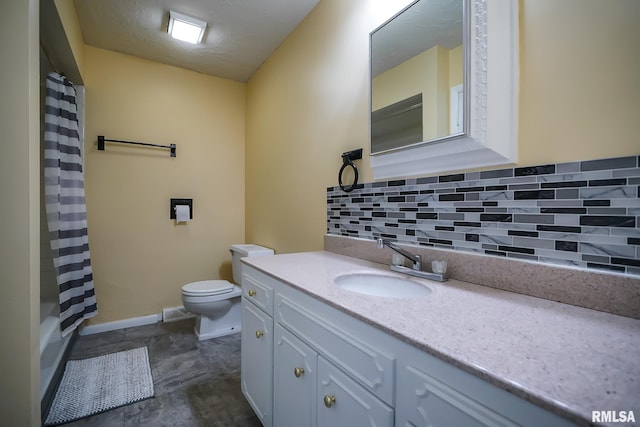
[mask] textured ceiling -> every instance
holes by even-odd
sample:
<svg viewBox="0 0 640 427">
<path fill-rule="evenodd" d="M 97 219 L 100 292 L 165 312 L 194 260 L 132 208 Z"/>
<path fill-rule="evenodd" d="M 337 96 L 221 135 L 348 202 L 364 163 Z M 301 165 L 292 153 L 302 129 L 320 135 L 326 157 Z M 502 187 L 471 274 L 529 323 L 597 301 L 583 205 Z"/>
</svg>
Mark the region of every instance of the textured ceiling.
<svg viewBox="0 0 640 427">
<path fill-rule="evenodd" d="M 74 0 L 85 42 L 89 45 L 115 51 L 158 62 L 173 65 L 211 75 L 245 83 L 260 66 L 317 4 L 320 0 Z M 208 25 L 201 45 L 193 45 L 173 39 L 167 33 L 169 9 L 207 21 Z"/>
</svg>

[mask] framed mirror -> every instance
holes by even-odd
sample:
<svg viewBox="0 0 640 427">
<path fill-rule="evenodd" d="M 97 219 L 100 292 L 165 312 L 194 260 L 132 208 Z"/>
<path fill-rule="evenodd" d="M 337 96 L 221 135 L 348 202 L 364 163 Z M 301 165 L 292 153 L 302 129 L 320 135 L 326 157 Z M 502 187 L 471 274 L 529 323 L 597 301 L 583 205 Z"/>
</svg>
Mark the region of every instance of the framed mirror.
<svg viewBox="0 0 640 427">
<path fill-rule="evenodd" d="M 374 178 L 404 177 L 515 163 L 517 158 L 518 80 L 518 0 L 416 0 L 370 34 L 370 63 L 371 67 L 370 94 L 371 165 Z"/>
<path fill-rule="evenodd" d="M 466 46 L 464 34 L 467 26 L 463 24 L 466 17 L 464 0 L 417 0 L 370 34 L 371 82 L 371 153 L 380 153 L 413 145 L 431 143 L 450 137 L 457 137 L 464 134 L 465 120 L 465 70 L 464 64 L 469 58 L 463 53 Z"/>
</svg>

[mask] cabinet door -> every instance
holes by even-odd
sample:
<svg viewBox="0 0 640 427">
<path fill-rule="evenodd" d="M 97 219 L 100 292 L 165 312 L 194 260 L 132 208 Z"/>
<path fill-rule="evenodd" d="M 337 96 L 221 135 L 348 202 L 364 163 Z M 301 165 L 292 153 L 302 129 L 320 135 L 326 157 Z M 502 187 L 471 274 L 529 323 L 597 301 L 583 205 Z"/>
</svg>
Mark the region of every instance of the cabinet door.
<svg viewBox="0 0 640 427">
<path fill-rule="evenodd" d="M 415 349 L 405 354 L 406 359 L 398 364 L 398 380 L 396 409 L 396 423 L 397 427 L 416 426 L 442 427 L 457 426 L 482 427 L 486 426 L 497 427 L 513 427 L 517 426 L 528 427 L 568 427 L 574 424 L 467 373 Z"/>
<path fill-rule="evenodd" d="M 244 395 L 260 420 L 265 427 L 271 427 L 272 423 L 273 382 L 273 320 L 261 310 L 243 298 L 242 305 L 241 359 L 241 388 Z"/>
<path fill-rule="evenodd" d="M 394 411 L 371 393 L 357 383 L 321 356 L 318 356 L 317 409 L 317 427 L 337 427 L 370 426 L 381 427 L 394 425 Z"/>
<path fill-rule="evenodd" d="M 275 332 L 274 338 L 274 413 L 274 426 L 300 426 L 311 427 L 315 425 L 316 384 L 317 374 L 316 370 L 317 358 L 317 353 L 307 345 L 280 325 L 276 323 L 274 328 Z"/>
<path fill-rule="evenodd" d="M 418 367 L 408 364 L 399 367 L 399 380 L 397 408 L 398 426 L 418 426 L 441 427 L 457 426 L 474 427 L 498 426 L 505 427 L 514 427 L 518 425 L 498 413 L 472 399 L 449 385 L 442 382 Z"/>
</svg>

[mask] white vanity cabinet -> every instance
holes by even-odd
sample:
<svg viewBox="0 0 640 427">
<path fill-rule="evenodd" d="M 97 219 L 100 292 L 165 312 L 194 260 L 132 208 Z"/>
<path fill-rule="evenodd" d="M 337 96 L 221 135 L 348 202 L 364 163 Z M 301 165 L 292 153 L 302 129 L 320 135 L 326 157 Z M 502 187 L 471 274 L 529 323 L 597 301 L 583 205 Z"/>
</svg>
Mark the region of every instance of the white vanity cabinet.
<svg viewBox="0 0 640 427">
<path fill-rule="evenodd" d="M 242 283 L 243 293 L 242 297 L 241 364 L 241 389 L 245 397 L 264 426 L 272 427 L 273 391 L 273 320 L 272 316 L 273 304 L 273 288 L 261 282 L 250 277 L 243 276 Z"/>
<path fill-rule="evenodd" d="M 271 297 L 261 310 L 252 302 L 258 295 L 243 294 L 243 321 L 242 332 L 242 390 L 265 426 L 307 426 L 311 427 L 362 426 L 421 426 L 440 427 L 456 425 L 473 426 L 533 426 L 566 427 L 574 424 L 413 346 L 361 320 L 355 318 L 250 266 L 246 266 L 243 282 L 244 293 L 260 284 Z M 256 340 L 256 330 L 264 330 L 265 334 Z"/>
<path fill-rule="evenodd" d="M 392 409 L 386 405 L 306 344 L 282 326 L 276 323 L 275 327 L 274 358 L 274 426 L 315 426 L 330 427 L 364 425 L 388 427 L 394 426 L 394 414 Z"/>
<path fill-rule="evenodd" d="M 349 335 L 349 328 L 344 331 L 334 323 L 335 319 L 323 316 L 322 310 L 310 311 L 291 297 L 290 293 L 283 289 L 275 298 L 274 318 L 275 326 L 274 361 L 274 426 L 314 426 L 318 427 L 359 426 L 393 427 L 394 423 L 394 410 L 375 394 L 387 395 L 391 399 L 393 392 L 393 360 L 382 354 L 359 338 Z"/>
</svg>

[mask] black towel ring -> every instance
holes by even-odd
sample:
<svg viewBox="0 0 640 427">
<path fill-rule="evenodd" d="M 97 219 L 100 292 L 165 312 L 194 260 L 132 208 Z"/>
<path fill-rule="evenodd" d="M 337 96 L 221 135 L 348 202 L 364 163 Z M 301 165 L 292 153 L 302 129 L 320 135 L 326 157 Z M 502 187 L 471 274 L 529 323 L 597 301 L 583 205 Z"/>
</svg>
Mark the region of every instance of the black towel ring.
<svg viewBox="0 0 640 427">
<path fill-rule="evenodd" d="M 345 192 L 350 192 L 354 190 L 357 185 L 358 181 L 358 171 L 356 166 L 352 160 L 357 160 L 362 158 L 362 149 L 355 150 L 343 153 L 342 156 L 343 163 L 339 171 L 338 178 L 339 185 L 341 189 Z M 353 171 L 354 175 L 354 180 L 352 184 L 347 186 L 343 184 L 342 177 L 344 171 L 347 167 L 351 167 Z"/>
<path fill-rule="evenodd" d="M 354 189 L 357 184 L 358 180 L 358 172 L 357 168 L 353 162 L 346 157 L 344 157 L 344 161 L 342 166 L 340 169 L 338 179 L 340 187 L 344 192 L 350 192 Z M 354 176 L 354 180 L 352 184 L 348 186 L 344 185 L 342 181 L 342 175 L 344 171 L 349 165 L 353 170 Z"/>
</svg>

